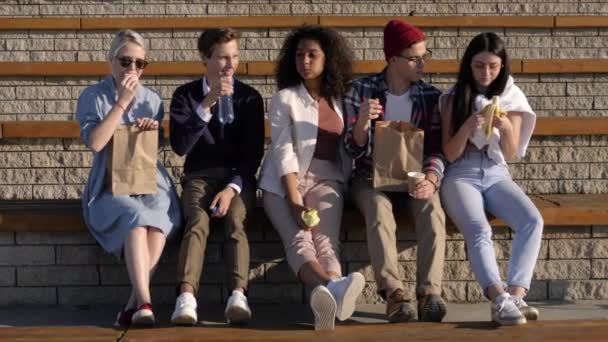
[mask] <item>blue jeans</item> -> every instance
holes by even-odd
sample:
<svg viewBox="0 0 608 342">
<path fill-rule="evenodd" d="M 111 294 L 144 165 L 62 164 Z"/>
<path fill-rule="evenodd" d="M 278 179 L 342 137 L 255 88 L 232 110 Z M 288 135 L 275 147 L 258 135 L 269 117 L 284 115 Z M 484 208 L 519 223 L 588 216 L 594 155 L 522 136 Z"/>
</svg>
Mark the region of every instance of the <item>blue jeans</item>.
<svg viewBox="0 0 608 342">
<path fill-rule="evenodd" d="M 492 240 L 492 230 L 485 214 L 485 210 L 504 221 L 514 232 L 511 254 L 508 268 L 507 285 L 529 289 L 541 243 L 543 226 L 543 220 L 537 208 L 524 192 L 513 182 L 506 165 L 497 164 L 483 152 L 473 152 L 467 151 L 457 160 L 448 166 L 441 186 L 441 196 L 444 209 L 457 227 L 462 233 L 466 242 L 471 267 L 485 294 L 489 286 L 494 285 L 505 286 L 501 280 Z"/>
</svg>

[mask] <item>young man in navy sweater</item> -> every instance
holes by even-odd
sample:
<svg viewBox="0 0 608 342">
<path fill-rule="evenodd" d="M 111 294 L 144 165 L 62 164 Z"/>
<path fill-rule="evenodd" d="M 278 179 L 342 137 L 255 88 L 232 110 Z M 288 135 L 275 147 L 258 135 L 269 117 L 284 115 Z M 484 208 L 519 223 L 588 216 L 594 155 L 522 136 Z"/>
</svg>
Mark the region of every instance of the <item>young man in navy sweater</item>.
<svg viewBox="0 0 608 342">
<path fill-rule="evenodd" d="M 238 33 L 231 29 L 211 29 L 202 33 L 198 41 L 198 49 L 206 69 L 205 75 L 201 78 L 176 88 L 170 107 L 170 132 L 172 149 L 180 156 L 186 155 L 182 185 L 182 206 L 186 223 L 179 253 L 178 268 L 179 296 L 171 319 L 174 324 L 192 325 L 198 322 L 196 295 L 202 270 L 209 231 L 209 226 L 211 218 L 222 219 L 225 232 L 224 253 L 228 289 L 231 293 L 225 312 L 228 323 L 235 324 L 248 322 L 252 314 L 246 299 L 249 265 L 249 248 L 245 228 L 246 219 L 251 215 L 255 202 L 256 173 L 264 153 L 264 111 L 262 97 L 256 90 L 233 77 L 239 64 Z M 220 115 L 218 108 L 220 96 L 233 95 L 233 115 Z"/>
</svg>

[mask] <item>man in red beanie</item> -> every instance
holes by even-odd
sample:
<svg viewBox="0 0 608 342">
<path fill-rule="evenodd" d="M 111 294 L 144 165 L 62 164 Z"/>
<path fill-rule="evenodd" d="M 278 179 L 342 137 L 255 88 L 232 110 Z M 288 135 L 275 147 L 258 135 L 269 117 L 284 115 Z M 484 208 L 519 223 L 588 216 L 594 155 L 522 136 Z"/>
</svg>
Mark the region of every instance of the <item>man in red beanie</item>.
<svg viewBox="0 0 608 342">
<path fill-rule="evenodd" d="M 400 277 L 396 239 L 396 223 L 393 214 L 393 207 L 407 206 L 415 220 L 417 244 L 417 275 L 416 298 L 418 302 L 418 320 L 440 322 L 446 314 L 446 305 L 441 296 L 441 286 L 445 248 L 445 215 L 441 206 L 438 191 L 444 168 L 444 160 L 441 150 L 441 132 L 438 102 L 441 91 L 421 80 L 425 64 L 431 58 L 431 51 L 426 49 L 425 34 L 419 29 L 400 20 L 391 20 L 384 29 L 384 50 L 387 66 L 381 73 L 355 80 L 351 89 L 344 99 L 344 108 L 348 118 L 345 139 L 347 148 L 356 161 L 350 188 L 352 199 L 365 218 L 367 231 L 368 248 L 379 294 L 387 300 L 386 315 L 389 322 L 409 321 L 416 318 L 416 308 L 412 305 L 413 295 L 405 291 Z M 373 188 L 372 159 L 374 148 L 374 128 L 376 120 L 404 121 L 424 130 L 424 151 L 423 170 L 426 178 L 409 192 L 383 192 Z"/>
</svg>

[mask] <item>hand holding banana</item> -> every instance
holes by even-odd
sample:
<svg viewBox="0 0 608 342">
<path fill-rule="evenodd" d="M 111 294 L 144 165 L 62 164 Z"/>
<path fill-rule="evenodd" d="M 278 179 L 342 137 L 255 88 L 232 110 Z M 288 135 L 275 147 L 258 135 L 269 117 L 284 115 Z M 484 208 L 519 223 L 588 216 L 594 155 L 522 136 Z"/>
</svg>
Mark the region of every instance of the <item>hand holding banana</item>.
<svg viewBox="0 0 608 342">
<path fill-rule="evenodd" d="M 492 134 L 493 122 L 494 117 L 499 118 L 505 117 L 508 113 L 501 111 L 499 101 L 499 96 L 493 96 L 492 103 L 484 107 L 481 113 L 485 119 L 485 121 L 482 127 L 484 131 L 486 138 L 489 139 Z"/>
</svg>

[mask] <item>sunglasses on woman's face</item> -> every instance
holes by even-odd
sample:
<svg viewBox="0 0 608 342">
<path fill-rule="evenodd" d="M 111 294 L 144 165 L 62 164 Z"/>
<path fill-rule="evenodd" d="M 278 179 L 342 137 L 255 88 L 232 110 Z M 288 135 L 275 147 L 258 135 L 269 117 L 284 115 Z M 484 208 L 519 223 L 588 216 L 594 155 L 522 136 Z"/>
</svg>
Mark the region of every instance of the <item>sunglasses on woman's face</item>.
<svg viewBox="0 0 608 342">
<path fill-rule="evenodd" d="M 136 68 L 140 70 L 143 70 L 149 63 L 149 62 L 143 59 L 136 59 L 129 57 L 124 56 L 122 57 L 117 57 L 117 59 L 121 67 L 126 68 L 130 67 L 132 63 L 135 63 Z"/>
</svg>

